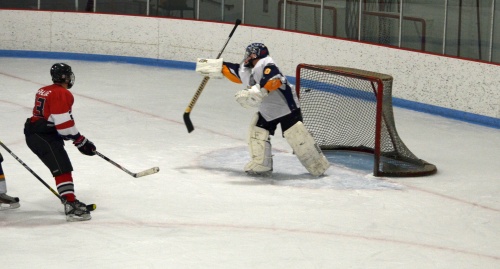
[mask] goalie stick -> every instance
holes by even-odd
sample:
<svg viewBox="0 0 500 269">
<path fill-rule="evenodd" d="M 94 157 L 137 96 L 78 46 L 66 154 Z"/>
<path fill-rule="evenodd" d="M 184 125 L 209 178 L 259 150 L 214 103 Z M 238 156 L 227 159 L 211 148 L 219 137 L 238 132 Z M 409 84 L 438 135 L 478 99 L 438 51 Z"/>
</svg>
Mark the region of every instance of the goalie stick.
<svg viewBox="0 0 500 269">
<path fill-rule="evenodd" d="M 46 187 L 57 197 L 58 197 L 60 201 L 64 204 L 66 202 L 65 198 L 62 197 L 52 188 L 38 175 L 25 163 L 16 155 L 1 141 L 0 142 L 0 146 L 1 146 L 15 159 L 33 175 Z M 95 204 L 89 204 L 85 206 L 88 211 L 93 211 L 97 208 Z"/>
<path fill-rule="evenodd" d="M 96 155 L 97 155 L 115 166 L 119 168 L 128 174 L 136 178 L 145 176 L 153 174 L 159 172 L 159 167 L 155 167 L 136 173 L 134 173 L 128 170 L 112 160 L 97 151 L 95 151 Z"/>
<path fill-rule="evenodd" d="M 194 127 L 191 120 L 190 119 L 190 113 L 192 110 L 197 100 L 201 94 L 210 78 L 209 76 L 205 76 L 194 95 L 184 113 L 183 118 L 189 134 L 191 132 L 194 130 Z M 241 24 L 241 20 L 237 19 L 234 26 L 227 39 L 223 47 L 219 53 L 216 59 L 219 59 L 228 43 L 236 29 L 239 24 Z"/>
</svg>

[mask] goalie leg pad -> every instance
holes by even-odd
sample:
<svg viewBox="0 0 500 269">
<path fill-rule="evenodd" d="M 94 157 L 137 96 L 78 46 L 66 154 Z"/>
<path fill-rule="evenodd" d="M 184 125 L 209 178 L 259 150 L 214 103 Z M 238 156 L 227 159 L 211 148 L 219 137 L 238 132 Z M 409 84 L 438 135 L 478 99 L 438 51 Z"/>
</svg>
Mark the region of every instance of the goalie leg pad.
<svg viewBox="0 0 500 269">
<path fill-rule="evenodd" d="M 258 115 L 256 115 L 250 127 L 249 134 L 249 142 L 248 140 L 249 149 L 252 160 L 244 167 L 244 171 L 250 174 L 266 174 L 272 172 L 273 166 L 272 154 L 272 150 L 269 138 L 269 131 L 259 127 L 255 125 L 258 119 Z"/>
<path fill-rule="evenodd" d="M 7 188 L 5 178 L 6 177 L 2 174 L 0 174 L 0 195 L 7 192 Z"/>
<path fill-rule="evenodd" d="M 325 171 L 329 168 L 330 164 L 313 138 L 309 132 L 305 127 L 302 122 L 299 121 L 287 130 L 284 133 L 285 138 L 294 151 L 297 157 L 305 168 L 314 176 L 319 176 L 323 175 Z"/>
</svg>

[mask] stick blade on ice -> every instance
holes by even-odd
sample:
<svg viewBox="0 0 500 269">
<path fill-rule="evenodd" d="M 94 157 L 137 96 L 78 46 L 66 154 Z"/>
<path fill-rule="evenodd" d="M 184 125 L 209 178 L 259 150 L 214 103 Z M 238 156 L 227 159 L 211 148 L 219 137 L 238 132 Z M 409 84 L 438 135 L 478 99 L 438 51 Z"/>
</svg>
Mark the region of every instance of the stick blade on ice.
<svg viewBox="0 0 500 269">
<path fill-rule="evenodd" d="M 188 133 L 192 132 L 194 129 L 194 127 L 191 120 L 190 119 L 190 112 L 185 112 L 183 116 L 184 121 L 188 131 Z"/>
<path fill-rule="evenodd" d="M 149 175 L 159 172 L 159 167 L 154 167 L 149 169 L 137 173 L 133 176 L 137 178 L 140 177 Z"/>
</svg>

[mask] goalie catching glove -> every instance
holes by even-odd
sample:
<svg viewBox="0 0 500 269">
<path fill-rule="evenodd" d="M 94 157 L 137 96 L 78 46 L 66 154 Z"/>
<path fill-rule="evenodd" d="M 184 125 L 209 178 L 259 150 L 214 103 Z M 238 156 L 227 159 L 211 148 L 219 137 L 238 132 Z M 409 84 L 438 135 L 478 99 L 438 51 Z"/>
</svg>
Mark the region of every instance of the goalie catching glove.
<svg viewBox="0 0 500 269">
<path fill-rule="evenodd" d="M 75 139 L 73 143 L 78 149 L 82 154 L 86 155 L 91 156 L 95 155 L 96 147 L 93 143 L 82 135 L 81 135 L 76 139 Z"/>
<path fill-rule="evenodd" d="M 216 59 L 212 59 L 198 58 L 196 64 L 196 72 L 204 76 L 207 76 L 211 78 L 221 78 L 223 77 L 222 70 L 223 60 L 222 58 Z"/>
<path fill-rule="evenodd" d="M 241 106 L 245 108 L 258 107 L 262 101 L 262 99 L 268 95 L 268 91 L 264 88 L 261 88 L 259 84 L 257 84 L 247 89 L 238 91 L 235 95 L 236 100 Z"/>
</svg>

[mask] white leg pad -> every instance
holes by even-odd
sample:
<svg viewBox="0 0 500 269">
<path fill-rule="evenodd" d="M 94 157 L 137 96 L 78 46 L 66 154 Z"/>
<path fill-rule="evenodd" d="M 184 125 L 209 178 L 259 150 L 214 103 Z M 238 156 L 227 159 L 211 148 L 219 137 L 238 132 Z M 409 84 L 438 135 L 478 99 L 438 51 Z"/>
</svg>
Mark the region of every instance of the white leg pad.
<svg viewBox="0 0 500 269">
<path fill-rule="evenodd" d="M 330 164 L 313 138 L 309 132 L 305 127 L 302 122 L 298 122 L 290 128 L 283 133 L 287 141 L 302 164 L 312 175 L 317 176 L 321 176 L 329 168 Z"/>
<path fill-rule="evenodd" d="M 256 121 L 255 119 L 250 127 L 249 134 L 249 139 L 248 144 L 251 157 L 252 160 L 245 166 L 244 171 L 251 174 L 263 174 L 271 172 L 273 168 L 272 152 L 271 145 L 269 139 L 269 131 L 259 127 L 255 126 Z"/>
<path fill-rule="evenodd" d="M 0 194 L 5 193 L 7 192 L 7 188 L 5 179 L 3 178 L 1 178 L 0 181 Z"/>
</svg>

